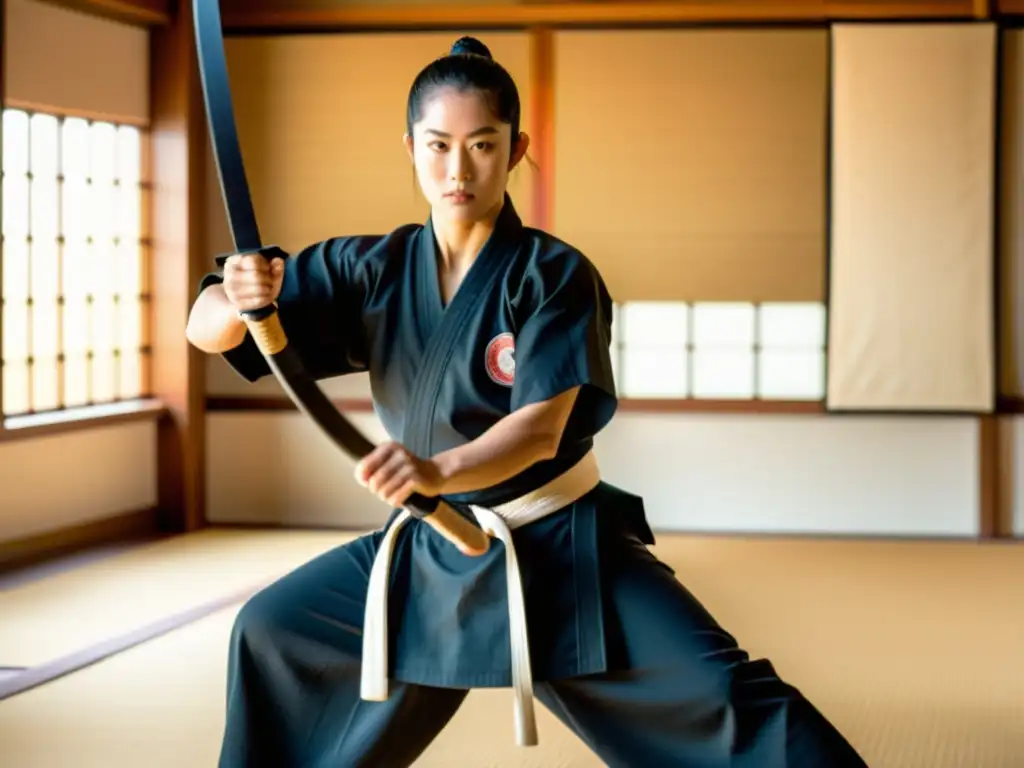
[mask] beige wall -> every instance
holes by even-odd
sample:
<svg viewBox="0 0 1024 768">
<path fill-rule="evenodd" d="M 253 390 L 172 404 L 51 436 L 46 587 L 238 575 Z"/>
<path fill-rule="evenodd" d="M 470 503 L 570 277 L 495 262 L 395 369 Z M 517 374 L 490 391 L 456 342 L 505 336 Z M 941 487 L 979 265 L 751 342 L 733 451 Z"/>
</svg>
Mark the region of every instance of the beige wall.
<svg viewBox="0 0 1024 768">
<path fill-rule="evenodd" d="M 693 415 L 620 414 L 598 440 L 596 451 L 606 479 L 643 496 L 653 526 L 660 531 L 788 532 L 882 535 L 969 536 L 978 533 L 978 460 L 976 423 L 969 419 L 864 418 L 846 419 L 791 415 Z M 250 522 L 336 526 L 360 529 L 381 524 L 388 511 L 352 479 L 353 463 L 329 444 L 310 421 L 295 413 L 209 413 L 207 438 L 208 506 L 210 519 L 219 522 Z M 237 466 L 258 464 L 257 445 L 278 445 L 273 473 L 239 473 Z M 386 436 L 374 414 L 355 414 L 352 421 L 375 440 Z M 343 390 L 331 385 L 327 390 L 340 394 Z"/>
<path fill-rule="evenodd" d="M 650 415 L 622 413 L 599 441 L 599 455 L 608 479 L 645 495 L 653 523 L 661 530 L 785 531 L 925 535 L 970 535 L 976 532 L 979 494 L 975 422 L 969 419 L 831 418 L 810 416 Z M 385 46 L 374 36 L 232 40 L 229 49 L 244 147 L 251 170 L 259 215 L 269 238 L 291 248 L 337 232 L 380 231 L 426 216 L 400 143 L 404 94 L 416 67 L 449 46 L 452 34 L 391 36 Z M 350 479 L 351 463 L 329 446 L 303 418 L 291 413 L 218 413 L 209 415 L 207 457 L 209 510 L 212 521 L 323 523 L 363 527 L 378 524 L 386 511 Z M 62 437 L 0 444 L 1 537 L 8 540 L 155 503 L 155 432 L 151 424 L 99 428 Z M 100 35 L 127 35 L 117 50 L 136 50 L 137 64 L 95 62 L 96 52 L 31 88 L 39 48 L 20 41 L 64 27 L 85 34 L 83 25 L 109 24 L 61 11 L 60 23 L 28 24 L 32 14 L 56 12 L 27 0 L 10 0 L 7 32 L 6 67 L 19 99 L 40 103 L 66 101 L 67 108 L 130 116 L 146 115 L 144 39 L 124 26 L 102 25 Z M 790 298 L 809 298 L 825 272 L 821 222 L 809 214 L 824 203 L 813 191 L 821 173 L 823 124 L 805 128 L 790 169 L 802 187 L 778 190 L 779 166 L 744 187 L 734 174 L 757 167 L 755 160 L 775 145 L 765 141 L 749 162 L 688 175 L 688 181 L 715 180 L 763 197 L 775 212 L 759 223 L 785 222 L 774 235 L 796 245 L 781 250 L 804 265 L 793 281 L 774 284 L 801 286 Z M 819 115 L 820 39 L 794 36 L 790 67 L 802 62 L 804 81 L 782 89 L 778 72 L 737 60 L 732 101 L 720 101 L 719 117 L 745 110 L 765 116 Z M 715 273 L 698 291 L 677 280 L 671 298 L 758 298 L 759 285 L 739 262 L 724 259 L 718 263 L 738 276 L 726 292 L 714 293 Z M 578 176 L 563 126 L 556 154 L 556 197 L 565 218 L 586 190 Z M 529 105 L 529 51 L 524 34 L 481 35 L 516 75 Z M 210 395 L 250 395 L 280 392 L 273 380 L 249 387 L 213 358 L 207 367 Z M 237 472 L 239 452 L 268 440 L 284 446 L 278 471 L 253 477 Z M 211 255 L 228 248 L 218 192 L 214 190 L 208 237 Z M 676 58 L 698 56 L 700 42 L 681 32 L 662 43 Z M 559 36 L 560 51 L 588 50 L 607 33 L 575 33 Z M 1013 420 L 1017 485 L 1024 476 L 1024 420 Z M 358 377 L 325 386 L 336 396 L 364 396 L 366 381 Z M 530 171 L 525 168 L 512 191 L 523 214 L 529 213 Z M 590 103 L 579 89 L 561 102 L 560 120 L 586 127 L 585 118 L 565 114 L 568 105 Z M 708 221 L 729 234 L 743 209 L 719 209 Z M 645 135 L 642 144 L 672 143 L 679 117 L 665 120 L 666 133 Z M 75 466 L 55 485 L 52 449 Z M 384 437 L 372 413 L 354 417 L 372 437 Z M 607 138 L 595 149 L 595 172 L 601 173 L 600 153 L 622 154 Z M 1017 529 L 1024 534 L 1024 493 L 1014 494 Z M 795 142 L 795 129 L 780 117 L 771 130 Z M 621 209 L 615 221 L 634 227 L 644 214 Z M 570 75 L 580 61 L 563 57 L 559 77 Z M 614 41 L 614 46 L 637 47 L 637 32 Z M 636 56 L 627 63 L 641 73 L 651 64 Z M 52 91 L 53 79 L 72 80 L 74 87 Z M 782 36 L 758 43 L 778 53 Z M 297 77 L 319 71 L 321 76 L 300 86 Z M 753 88 L 742 77 L 756 74 L 763 88 Z M 344 174 L 357 174 L 365 183 L 357 189 Z M 581 228 L 588 217 L 578 212 L 574 219 Z M 84 101 L 99 80 L 104 87 Z M 751 94 L 763 96 L 764 103 L 750 103 Z M 628 179 L 628 163 L 615 172 Z M 376 50 L 387 56 L 368 64 Z M 766 228 L 743 232 L 753 239 Z"/>
<path fill-rule="evenodd" d="M 821 300 L 824 288 L 825 36 L 817 32 L 658 32 L 563 32 L 556 36 L 555 232 L 593 252 L 620 298 L 695 300 Z M 977 425 L 973 419 L 620 413 L 597 443 L 606 478 L 644 495 L 652 521 L 659 530 L 708 530 L 952 536 L 976 534 L 979 512 Z M 372 98 L 343 74 L 383 49 L 370 38 L 238 40 L 229 45 L 230 66 L 244 78 L 237 90 L 241 119 L 258 123 L 243 128 L 243 142 L 251 156 L 257 200 L 275 239 L 294 245 L 332 232 L 379 230 L 420 213 L 401 196 L 410 183 L 407 161 L 388 144 L 398 132 L 409 74 L 454 35 L 407 37 L 408 60 L 388 41 L 381 97 Z M 351 479 L 352 464 L 297 413 L 224 413 L 208 415 L 208 500 L 210 519 L 363 527 L 378 525 L 387 511 Z M 250 386 L 213 358 L 207 378 L 210 395 L 234 396 L 282 394 L 273 379 Z M 269 441 L 282 446 L 279 470 L 253 479 L 235 471 L 240 450 Z M 526 41 L 518 35 L 482 37 L 525 85 Z M 353 164 L 351 143 L 378 149 L 368 202 L 347 199 L 346 183 L 365 178 L 365 164 Z M 360 376 L 326 382 L 324 389 L 335 397 L 368 397 L 366 379 Z M 211 213 L 220 228 L 211 231 L 211 253 L 224 250 L 227 242 L 219 205 Z M 385 437 L 374 414 L 354 414 L 354 421 L 375 438 Z M 329 77 L 298 83 L 322 59 Z M 698 63 L 723 65 L 719 77 L 699 73 Z M 936 73 L 922 72 L 922 87 L 942 88 Z M 379 137 L 362 125 L 395 123 Z M 689 254 L 678 244 L 697 240 L 706 245 Z M 285 165 L 297 183 L 281 188 Z M 349 140 L 331 142 L 343 123 Z M 629 151 L 640 151 L 640 161 L 627 162 Z M 361 123 L 350 116 L 368 110 Z"/>
<path fill-rule="evenodd" d="M 54 436 L 0 443 L 0 540 L 15 540 L 156 505 L 156 431 L 153 422 L 105 426 Z M 148 36 L 144 31 L 31 0 L 7 0 L 3 50 L 8 106 L 30 106 L 143 124 L 148 121 Z"/>
<path fill-rule="evenodd" d="M 644 496 L 652 523 L 660 530 L 799 532 L 816 534 L 966 536 L 976 535 L 979 511 L 977 427 L 975 420 L 955 417 L 935 419 L 877 417 L 840 418 L 808 415 L 618 414 L 596 443 L 599 460 L 606 479 Z M 247 522 L 363 528 L 379 524 L 388 511 L 351 478 L 354 464 L 327 441 L 307 418 L 291 412 L 215 412 L 207 415 L 207 501 L 209 518 L 216 522 Z M 218 359 L 211 359 L 207 379 L 210 394 L 231 397 L 279 395 L 283 392 L 272 377 L 250 386 Z M 369 397 L 368 379 L 362 374 L 325 381 L 323 390 L 336 399 Z M 238 472 L 237 466 L 257 462 L 256 445 L 279 445 L 274 472 L 251 474 Z M 373 413 L 352 413 L 351 420 L 373 440 L 387 439 L 381 423 Z M 1018 441 L 1024 449 L 1024 423 L 1021 419 Z M 246 451 L 253 451 L 253 462 L 245 461 Z M 1017 513 L 1024 521 L 1024 504 Z"/>
<path fill-rule="evenodd" d="M 263 239 L 291 251 L 338 234 L 384 233 L 408 222 L 425 222 L 429 210 L 418 188 L 402 139 L 405 129 L 405 103 L 409 87 L 422 65 L 447 52 L 455 37 L 449 33 L 228 38 L 226 48 L 240 142 Z M 493 54 L 516 78 L 524 108 L 524 130 L 529 130 L 530 62 L 528 39 L 524 33 L 494 33 L 484 37 Z M 216 254 L 230 249 L 230 238 L 212 163 L 208 163 L 213 205 L 207 235 L 210 252 Z M 510 194 L 525 223 L 531 223 L 532 170 L 525 164 L 512 173 Z"/>
<path fill-rule="evenodd" d="M 156 487 L 156 426 L 152 421 L 105 426 L 62 434 L 0 443 L 0 541 L 16 540 L 121 514 L 152 508 L 157 504 Z"/>
<path fill-rule="evenodd" d="M 759 301 L 821 301 L 825 290 L 825 184 L 828 34 L 823 30 L 761 30 L 724 30 L 566 31 L 555 35 L 555 169 L 554 220 L 556 233 L 582 249 L 599 266 L 616 300 Z"/>
<path fill-rule="evenodd" d="M 128 122 L 146 124 L 149 119 L 149 39 L 144 30 L 34 0 L 7 0 L 4 51 L 5 99 L 8 106 L 28 106 Z"/>
</svg>

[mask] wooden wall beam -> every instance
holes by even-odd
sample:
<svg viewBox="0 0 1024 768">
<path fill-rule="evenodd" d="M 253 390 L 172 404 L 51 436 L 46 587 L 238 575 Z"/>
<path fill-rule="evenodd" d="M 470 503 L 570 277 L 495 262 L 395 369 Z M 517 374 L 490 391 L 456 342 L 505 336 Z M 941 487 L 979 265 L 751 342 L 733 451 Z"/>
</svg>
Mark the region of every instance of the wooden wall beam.
<svg viewBox="0 0 1024 768">
<path fill-rule="evenodd" d="M 0 0 L 0 50 L 6 50 L 6 0 Z M 0 55 L 0 106 L 7 106 L 5 82 L 5 65 L 6 56 Z M 0 432 L 4 431 L 3 402 L 3 381 L 2 370 L 0 370 Z M 0 310 L 0 362 L 4 358 L 3 348 L 3 314 Z M 3 244 L 0 240 L 0 289 L 3 285 Z M 2 191 L 2 186 L 0 186 L 0 213 L 2 213 L 4 203 Z M 0 120 L 0 147 L 2 144 L 2 120 Z"/>
<path fill-rule="evenodd" d="M 1013 16 L 1024 17 L 1024 0 L 993 0 L 996 11 L 999 15 L 1006 16 Z"/>
<path fill-rule="evenodd" d="M 158 509 L 163 530 L 190 531 L 204 526 L 205 357 L 184 338 L 187 318 L 205 262 L 203 243 L 205 208 L 204 143 L 206 139 L 205 117 L 195 52 L 191 5 L 185 1 L 171 24 L 153 29 L 151 41 L 152 160 L 150 173 L 154 183 L 151 204 L 152 238 L 151 268 L 152 282 L 152 394 L 165 404 L 167 411 L 158 428 Z"/>
<path fill-rule="evenodd" d="M 539 27 L 530 30 L 530 52 L 531 102 L 529 106 L 530 122 L 529 130 L 531 139 L 529 155 L 537 165 L 534 170 L 533 207 L 533 226 L 550 231 L 554 229 L 554 171 L 555 167 L 554 148 L 555 137 L 554 108 L 555 45 L 553 32 L 549 28 Z"/>
<path fill-rule="evenodd" d="M 223 22 L 226 33 L 261 32 L 266 34 L 305 31 L 320 32 L 377 29 L 454 29 L 661 25 L 784 22 L 795 23 L 822 23 L 841 20 L 973 19 L 977 17 L 977 1 L 973 0 L 848 0 L 842 2 L 823 0 L 794 0 L 771 2 L 752 0 L 694 0 L 690 2 L 570 2 L 518 4 L 376 5 L 369 2 L 343 5 L 328 9 L 305 6 L 298 0 L 281 0 L 256 4 L 242 0 L 227 0 L 223 7 Z"/>
<path fill-rule="evenodd" d="M 143 509 L 66 527 L 57 530 L 20 539 L 0 541 L 0 575 L 16 571 L 60 557 L 66 557 L 100 547 L 113 545 L 124 546 L 131 542 L 139 543 L 154 540 L 157 536 L 156 512 L 152 509 Z"/>
<path fill-rule="evenodd" d="M 142 26 L 157 26 L 169 24 L 172 16 L 174 0 L 41 0 L 47 3 L 126 23 Z"/>
<path fill-rule="evenodd" d="M 999 423 L 997 417 L 985 416 L 978 418 L 978 490 L 979 494 L 978 509 L 978 538 L 986 539 L 997 538 L 999 525 L 1000 490 L 998 480 L 999 472 Z"/>
<path fill-rule="evenodd" d="M 978 424 L 978 442 L 979 458 L 978 479 L 979 501 L 979 539 L 1014 539 L 1013 520 L 1014 493 L 1013 466 L 1014 449 L 1010 424 L 1010 418 L 994 415 L 980 417 Z"/>
</svg>

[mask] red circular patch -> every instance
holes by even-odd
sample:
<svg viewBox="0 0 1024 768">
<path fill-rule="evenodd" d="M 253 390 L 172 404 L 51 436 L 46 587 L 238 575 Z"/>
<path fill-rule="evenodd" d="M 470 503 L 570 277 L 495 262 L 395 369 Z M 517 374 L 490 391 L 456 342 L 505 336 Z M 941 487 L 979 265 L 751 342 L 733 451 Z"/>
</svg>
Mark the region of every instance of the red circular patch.
<svg viewBox="0 0 1024 768">
<path fill-rule="evenodd" d="M 514 336 L 507 332 L 498 335 L 490 341 L 486 349 L 485 358 L 485 366 L 488 374 L 492 380 L 503 386 L 511 387 L 514 381 L 515 369 L 515 343 Z"/>
</svg>

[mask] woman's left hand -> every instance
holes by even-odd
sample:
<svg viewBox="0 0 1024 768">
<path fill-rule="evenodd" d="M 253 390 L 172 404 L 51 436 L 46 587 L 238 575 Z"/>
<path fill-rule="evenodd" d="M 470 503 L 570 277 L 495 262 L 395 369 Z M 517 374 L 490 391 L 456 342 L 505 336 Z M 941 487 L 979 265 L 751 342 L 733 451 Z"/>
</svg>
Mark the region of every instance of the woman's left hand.
<svg viewBox="0 0 1024 768">
<path fill-rule="evenodd" d="M 355 477 L 358 482 L 392 507 L 400 507 L 409 496 L 416 492 L 429 497 L 440 495 L 442 487 L 441 471 L 433 461 L 421 459 L 409 452 L 400 443 L 390 442 L 381 445 L 358 463 L 355 469 Z"/>
</svg>

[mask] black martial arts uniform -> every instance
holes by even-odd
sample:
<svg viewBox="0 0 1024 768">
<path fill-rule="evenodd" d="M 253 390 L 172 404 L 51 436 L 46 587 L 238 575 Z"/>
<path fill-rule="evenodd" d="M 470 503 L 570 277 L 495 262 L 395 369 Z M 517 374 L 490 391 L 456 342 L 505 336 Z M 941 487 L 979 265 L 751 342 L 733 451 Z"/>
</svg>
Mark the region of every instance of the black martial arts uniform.
<svg viewBox="0 0 1024 768">
<path fill-rule="evenodd" d="M 447 307 L 441 300 L 432 224 L 404 226 L 385 236 L 344 236 L 308 247 L 288 260 L 278 306 L 282 324 L 310 373 L 319 379 L 368 370 L 378 415 L 392 438 L 423 458 L 473 440 L 511 411 L 582 386 L 557 455 L 488 490 L 445 498 L 460 511 L 500 504 L 551 481 L 591 454 L 593 437 L 612 417 L 617 403 L 609 354 L 612 301 L 596 268 L 576 250 L 546 233 L 524 227 L 507 196 L 495 230 Z M 637 768 L 845 768 L 865 765 L 849 744 L 797 690 L 779 679 L 768 661 L 753 661 L 646 547 L 654 541 L 639 497 L 601 481 L 573 504 L 514 531 L 514 549 L 521 567 L 535 695 L 609 766 Z M 359 694 L 368 579 L 385 531 L 378 531 L 323 554 L 254 596 L 240 611 L 231 638 L 227 714 L 220 768 L 384 768 L 410 765 L 455 713 L 470 688 L 512 685 L 505 546 L 498 540 L 482 558 L 465 557 L 427 525 L 412 523 L 398 532 L 389 573 L 387 654 L 390 694 L 386 701 L 366 701 Z M 224 357 L 250 382 L 270 373 L 250 338 Z"/>
</svg>

